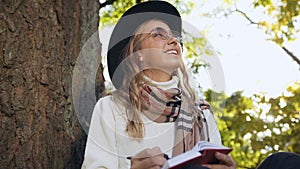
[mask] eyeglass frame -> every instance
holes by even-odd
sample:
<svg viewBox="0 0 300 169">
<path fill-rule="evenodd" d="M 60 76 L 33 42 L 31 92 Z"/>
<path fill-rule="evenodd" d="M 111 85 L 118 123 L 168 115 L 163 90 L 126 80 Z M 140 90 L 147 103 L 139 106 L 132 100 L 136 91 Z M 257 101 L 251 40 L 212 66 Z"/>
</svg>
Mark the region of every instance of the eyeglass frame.
<svg viewBox="0 0 300 169">
<path fill-rule="evenodd" d="M 148 36 L 143 39 L 139 41 L 139 43 L 149 38 L 150 37 L 151 37 L 156 40 L 158 40 L 154 38 L 160 37 L 158 38 L 161 40 L 168 40 L 173 37 L 174 38 L 176 39 L 177 43 L 182 44 L 182 41 L 183 39 L 180 33 L 172 30 L 168 31 L 165 29 L 161 27 L 156 27 L 154 28 L 150 31 L 147 33 L 140 33 L 143 34 L 148 34 Z M 160 31 L 164 31 L 165 34 L 161 34 L 163 33 Z"/>
</svg>

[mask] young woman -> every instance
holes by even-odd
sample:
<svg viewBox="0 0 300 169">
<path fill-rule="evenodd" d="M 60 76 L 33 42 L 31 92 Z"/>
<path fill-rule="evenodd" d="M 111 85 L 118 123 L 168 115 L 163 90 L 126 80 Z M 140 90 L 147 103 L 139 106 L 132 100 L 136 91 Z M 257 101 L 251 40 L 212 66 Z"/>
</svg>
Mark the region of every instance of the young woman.
<svg viewBox="0 0 300 169">
<path fill-rule="evenodd" d="M 165 1 L 149 1 L 137 5 L 127 10 L 118 22 L 112 34 L 109 45 L 108 58 L 108 65 L 109 73 L 113 83 L 117 90 L 99 100 L 94 109 L 87 142 L 83 168 L 101 168 L 118 169 L 161 168 L 166 161 L 165 155 L 173 157 L 191 149 L 199 140 L 205 140 L 221 145 L 221 138 L 215 120 L 208 104 L 198 99 L 189 83 L 189 78 L 182 60 L 181 19 L 179 14 L 175 7 Z M 235 163 L 229 155 L 217 154 L 217 158 L 221 161 L 221 164 L 208 166 L 210 167 L 235 168 Z"/>
</svg>

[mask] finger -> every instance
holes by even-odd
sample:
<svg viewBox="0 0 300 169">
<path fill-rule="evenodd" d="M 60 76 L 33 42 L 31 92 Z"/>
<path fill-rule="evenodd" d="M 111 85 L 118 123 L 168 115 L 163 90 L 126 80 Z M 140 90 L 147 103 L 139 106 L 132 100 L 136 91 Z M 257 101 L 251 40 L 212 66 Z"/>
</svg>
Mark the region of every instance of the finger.
<svg viewBox="0 0 300 169">
<path fill-rule="evenodd" d="M 150 149 L 146 148 L 148 149 L 144 149 L 137 154 L 132 158 L 136 159 L 141 159 L 147 157 L 149 153 Z"/>
<path fill-rule="evenodd" d="M 201 166 L 211 169 L 212 167 L 213 166 L 208 164 L 205 164 L 201 165 Z"/>
<path fill-rule="evenodd" d="M 145 168 L 149 169 L 150 168 L 154 168 L 158 167 L 160 168 L 165 164 L 166 160 L 163 156 L 154 156 L 146 158 L 140 159 L 142 158 L 132 159 L 131 164 L 132 168 Z"/>
<path fill-rule="evenodd" d="M 156 155 L 163 156 L 163 154 L 161 150 L 158 146 L 153 147 L 151 150 L 151 154 L 154 156 L 158 156 Z"/>
<path fill-rule="evenodd" d="M 234 168 L 236 164 L 235 163 L 231 156 L 227 155 L 228 154 L 224 154 L 217 152 L 216 151 L 215 157 L 220 160 L 222 164 L 224 164 L 228 166 L 234 166 Z"/>
<path fill-rule="evenodd" d="M 152 167 L 156 168 L 157 167 L 161 168 L 164 164 L 166 161 L 159 147 L 155 147 L 151 148 L 148 148 L 143 150 L 133 157 L 132 156 L 131 163 L 131 168 L 134 169 L 144 169 L 142 168 L 148 169 Z"/>
<path fill-rule="evenodd" d="M 146 158 L 142 160 L 143 164 L 144 164 L 151 167 L 159 166 L 161 167 L 166 163 L 166 159 L 162 156 L 151 156 L 153 157 Z"/>
<path fill-rule="evenodd" d="M 154 165 L 147 161 L 146 159 L 148 158 L 141 159 L 143 158 L 134 158 L 136 159 L 132 159 L 131 162 L 131 169 L 148 169 L 152 167 Z"/>
<path fill-rule="evenodd" d="M 153 148 L 148 148 L 143 150 L 134 156 L 133 158 L 139 158 L 141 159 L 150 157 L 159 155 L 163 155 L 159 147 L 155 147 Z"/>
<path fill-rule="evenodd" d="M 208 164 L 202 165 L 205 167 L 212 169 L 234 169 L 236 168 L 236 164 L 232 158 L 232 157 L 226 154 L 224 154 L 216 152 L 215 156 L 217 156 L 215 157 L 221 161 L 221 164 Z"/>
</svg>

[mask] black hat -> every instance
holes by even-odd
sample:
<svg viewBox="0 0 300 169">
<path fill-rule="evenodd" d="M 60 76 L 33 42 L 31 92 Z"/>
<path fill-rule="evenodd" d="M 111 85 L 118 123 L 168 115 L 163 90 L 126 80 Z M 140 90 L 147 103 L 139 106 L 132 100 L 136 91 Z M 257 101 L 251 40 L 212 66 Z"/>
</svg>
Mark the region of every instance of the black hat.
<svg viewBox="0 0 300 169">
<path fill-rule="evenodd" d="M 181 33 L 182 25 L 181 17 L 179 13 L 175 7 L 169 3 L 164 1 L 149 1 L 140 3 L 132 7 L 125 12 L 119 20 L 116 25 L 114 29 L 110 38 L 107 55 L 108 69 L 110 77 L 113 83 L 116 88 L 120 88 L 122 84 L 124 78 L 123 74 L 118 72 L 118 75 L 114 75 L 115 71 L 122 61 L 124 59 L 122 55 L 124 50 L 130 39 L 134 34 L 136 30 L 140 25 L 146 21 L 153 19 L 157 19 L 161 20 L 167 24 L 170 28 L 170 29 L 175 31 Z"/>
</svg>

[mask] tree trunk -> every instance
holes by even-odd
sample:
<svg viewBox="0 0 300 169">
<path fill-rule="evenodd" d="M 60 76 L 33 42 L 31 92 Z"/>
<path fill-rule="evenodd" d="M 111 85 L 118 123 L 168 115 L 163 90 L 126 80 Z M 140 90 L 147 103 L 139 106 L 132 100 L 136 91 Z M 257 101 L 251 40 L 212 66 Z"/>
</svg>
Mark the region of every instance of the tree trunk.
<svg viewBox="0 0 300 169">
<path fill-rule="evenodd" d="M 80 52 L 85 43 L 93 33 L 97 32 L 98 22 L 99 1 L 69 0 L 58 0 L 54 1 L 36 0 L 31 1 L 25 0 L 0 0 L 0 48 L 2 49 L 0 53 L 0 133 L 1 137 L 0 142 L 0 160 L 1 168 L 47 168 L 51 169 L 70 168 L 80 168 L 82 162 L 86 138 L 86 134 L 82 129 L 72 103 L 72 78 L 73 70 Z M 99 68 L 97 91 L 103 90 L 103 84 L 102 67 Z M 95 90 L 95 86 L 86 90 Z M 91 100 L 90 104 L 94 104 L 96 100 Z"/>
</svg>

